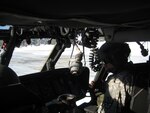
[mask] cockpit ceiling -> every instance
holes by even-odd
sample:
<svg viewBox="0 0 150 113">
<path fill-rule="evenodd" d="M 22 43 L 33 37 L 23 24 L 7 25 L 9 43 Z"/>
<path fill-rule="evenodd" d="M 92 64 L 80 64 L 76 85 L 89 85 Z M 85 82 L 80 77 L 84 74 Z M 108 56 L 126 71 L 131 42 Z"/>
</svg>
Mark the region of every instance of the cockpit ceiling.
<svg viewBox="0 0 150 113">
<path fill-rule="evenodd" d="M 98 4 L 96 1 L 92 2 L 84 2 L 84 4 L 76 1 L 75 2 L 71 1 L 70 2 L 64 1 L 55 1 L 33 0 L 23 0 L 25 1 L 17 0 L 2 0 L 0 4 L 0 24 L 24 25 L 31 25 L 44 24 L 57 25 L 71 27 L 76 27 L 97 26 L 103 27 L 114 26 L 126 26 L 145 27 L 145 26 L 150 24 L 150 3 L 144 2 L 122 2 L 124 1 L 118 2 L 100 2 L 99 0 Z"/>
</svg>

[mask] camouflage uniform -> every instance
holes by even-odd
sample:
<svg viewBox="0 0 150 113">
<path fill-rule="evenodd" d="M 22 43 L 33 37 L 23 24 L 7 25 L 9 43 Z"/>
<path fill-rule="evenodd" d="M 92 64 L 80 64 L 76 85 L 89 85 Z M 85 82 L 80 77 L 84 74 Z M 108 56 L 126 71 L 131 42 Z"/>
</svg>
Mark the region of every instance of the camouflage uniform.
<svg viewBox="0 0 150 113">
<path fill-rule="evenodd" d="M 104 100 L 101 104 L 98 109 L 98 113 L 121 113 L 125 112 L 122 110 L 127 106 L 126 104 L 128 103 L 128 107 L 129 109 L 129 104 L 132 90 L 133 76 L 126 71 L 119 73 L 115 75 L 112 75 L 108 77 L 105 95 Z"/>
</svg>

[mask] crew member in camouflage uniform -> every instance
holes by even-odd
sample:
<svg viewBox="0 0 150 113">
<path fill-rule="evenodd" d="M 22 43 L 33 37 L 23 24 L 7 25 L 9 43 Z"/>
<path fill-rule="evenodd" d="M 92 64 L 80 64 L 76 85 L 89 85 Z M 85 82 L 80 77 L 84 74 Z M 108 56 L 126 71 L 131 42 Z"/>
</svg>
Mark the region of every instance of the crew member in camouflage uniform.
<svg viewBox="0 0 150 113">
<path fill-rule="evenodd" d="M 133 81 L 133 77 L 129 70 L 129 68 L 131 65 L 132 64 L 128 62 L 128 58 L 130 54 L 130 50 L 131 51 L 127 43 L 119 43 L 105 42 L 98 51 L 98 54 L 101 60 L 102 61 L 103 61 L 105 66 L 105 70 L 112 73 L 113 74 L 109 76 L 106 81 L 106 90 L 104 95 L 104 99 L 102 103 L 100 105 L 98 109 L 98 113 L 129 113 L 133 112 L 130 109 L 130 104 L 132 88 Z"/>
</svg>

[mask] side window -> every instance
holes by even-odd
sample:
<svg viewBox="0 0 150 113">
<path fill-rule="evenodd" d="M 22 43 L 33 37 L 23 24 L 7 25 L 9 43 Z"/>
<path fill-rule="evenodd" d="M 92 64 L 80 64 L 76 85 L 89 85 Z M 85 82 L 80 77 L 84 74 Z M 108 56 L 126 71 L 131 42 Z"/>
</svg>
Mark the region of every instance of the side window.
<svg viewBox="0 0 150 113">
<path fill-rule="evenodd" d="M 149 54 L 150 46 L 150 42 L 139 42 L 142 44 L 142 48 L 141 50 L 140 45 L 135 42 L 126 42 L 128 43 L 131 50 L 130 59 L 128 60 L 130 60 L 134 63 L 142 63 L 143 61 L 143 63 L 148 61 L 149 59 Z M 142 55 L 142 53 L 144 50 L 145 48 L 146 52 L 147 52 L 149 53 L 145 56 Z"/>
</svg>

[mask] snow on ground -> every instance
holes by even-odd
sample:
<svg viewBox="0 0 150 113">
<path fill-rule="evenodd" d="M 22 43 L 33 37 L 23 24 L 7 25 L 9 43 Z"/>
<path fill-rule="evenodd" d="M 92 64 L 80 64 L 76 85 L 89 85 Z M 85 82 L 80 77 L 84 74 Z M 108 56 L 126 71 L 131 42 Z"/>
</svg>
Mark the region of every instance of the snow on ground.
<svg viewBox="0 0 150 113">
<path fill-rule="evenodd" d="M 50 53 L 49 51 L 51 51 L 53 47 L 54 46 L 48 45 L 43 45 L 39 46 L 30 46 L 18 48 L 15 48 L 15 50 L 13 54 L 12 59 L 11 59 L 9 67 L 11 67 L 19 76 L 21 75 L 37 72 L 39 72 L 42 68 L 44 64 L 47 59 L 47 58 Z"/>
</svg>

